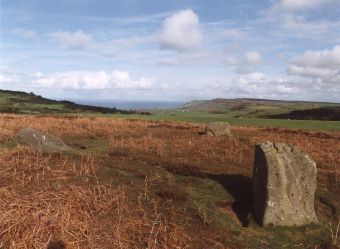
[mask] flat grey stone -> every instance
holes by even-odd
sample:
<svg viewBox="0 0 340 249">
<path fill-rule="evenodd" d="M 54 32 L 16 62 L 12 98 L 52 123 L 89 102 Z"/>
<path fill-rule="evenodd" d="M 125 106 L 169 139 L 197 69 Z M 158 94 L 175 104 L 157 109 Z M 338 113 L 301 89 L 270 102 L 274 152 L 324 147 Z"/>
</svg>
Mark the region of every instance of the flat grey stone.
<svg viewBox="0 0 340 249">
<path fill-rule="evenodd" d="M 225 136 L 229 137 L 230 135 L 230 127 L 229 123 L 225 122 L 209 122 L 206 126 L 205 130 L 205 134 L 209 136 Z"/>
<path fill-rule="evenodd" d="M 17 135 L 17 141 L 21 144 L 23 144 L 29 146 L 34 149 L 43 153 L 48 153 L 61 152 L 70 151 L 71 149 L 70 147 L 63 142 L 60 138 L 49 133 L 44 133 L 31 128 L 23 128 Z"/>
</svg>

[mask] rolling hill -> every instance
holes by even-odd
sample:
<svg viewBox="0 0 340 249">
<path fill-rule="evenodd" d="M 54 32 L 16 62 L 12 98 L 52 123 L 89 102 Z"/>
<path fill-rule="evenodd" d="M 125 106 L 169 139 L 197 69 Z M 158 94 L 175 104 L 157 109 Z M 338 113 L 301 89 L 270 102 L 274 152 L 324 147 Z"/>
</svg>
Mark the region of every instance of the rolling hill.
<svg viewBox="0 0 340 249">
<path fill-rule="evenodd" d="M 116 108 L 101 107 L 86 105 L 82 105 L 69 101 L 60 101 L 48 99 L 40 96 L 33 93 L 29 93 L 17 91 L 0 90 L 0 112 L 5 113 L 32 114 L 40 114 L 47 113 L 45 114 L 57 113 L 78 113 L 82 112 L 89 113 L 121 114 L 132 114 L 136 112 L 134 111 L 121 110 Z"/>
<path fill-rule="evenodd" d="M 340 103 L 297 101 L 273 100 L 260 99 L 240 98 L 238 99 L 219 99 L 195 101 L 190 102 L 180 107 L 181 111 L 200 112 L 214 114 L 225 114 L 233 118 L 259 118 L 282 119 L 318 120 L 340 120 Z"/>
</svg>

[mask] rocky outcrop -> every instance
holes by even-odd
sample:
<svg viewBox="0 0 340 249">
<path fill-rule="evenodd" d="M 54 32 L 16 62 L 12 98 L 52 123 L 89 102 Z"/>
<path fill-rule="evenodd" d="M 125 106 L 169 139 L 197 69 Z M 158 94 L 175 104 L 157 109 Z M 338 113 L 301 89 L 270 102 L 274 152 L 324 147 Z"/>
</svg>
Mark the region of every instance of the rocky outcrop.
<svg viewBox="0 0 340 249">
<path fill-rule="evenodd" d="M 254 216 L 258 223 L 265 226 L 270 224 L 281 226 L 299 226 L 317 222 L 317 218 L 314 209 L 314 196 L 316 188 L 316 183 L 317 170 L 316 165 L 312 158 L 295 146 L 278 143 L 266 142 L 255 146 L 255 157 L 253 173 L 253 184 L 255 201 L 254 206 Z"/>
<path fill-rule="evenodd" d="M 31 128 L 23 128 L 17 135 L 17 141 L 21 144 L 23 144 L 29 146 L 34 149 L 43 153 L 65 152 L 71 150 L 71 148 L 63 142 L 60 138 L 49 133 L 44 133 Z"/>
<path fill-rule="evenodd" d="M 229 123 L 225 122 L 211 122 L 207 124 L 205 130 L 205 134 L 209 136 L 225 136 L 229 137 L 230 135 L 230 127 Z"/>
</svg>

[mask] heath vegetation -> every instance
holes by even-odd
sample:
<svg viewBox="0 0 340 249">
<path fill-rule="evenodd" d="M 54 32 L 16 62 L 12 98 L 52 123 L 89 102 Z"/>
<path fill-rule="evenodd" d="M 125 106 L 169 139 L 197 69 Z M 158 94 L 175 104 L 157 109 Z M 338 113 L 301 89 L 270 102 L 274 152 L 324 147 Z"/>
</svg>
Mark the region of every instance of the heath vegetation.
<svg viewBox="0 0 340 249">
<path fill-rule="evenodd" d="M 94 117 L 68 117 L 17 115 L 0 115 L 0 245 L 5 248 L 187 248 L 336 248 L 340 202 L 338 196 L 340 192 L 340 131 L 313 131 L 279 128 L 231 126 L 232 138 L 200 136 L 204 128 L 203 124 L 157 121 L 123 120 Z M 262 228 L 254 222 L 251 212 L 253 206 L 251 183 L 255 144 L 267 140 L 294 144 L 311 155 L 318 167 L 318 186 L 315 205 L 320 224 L 303 227 L 281 228 L 276 227 Z M 41 154 L 25 146 L 16 144 L 15 137 L 18 131 L 25 126 L 60 136 L 74 150 L 63 154 Z"/>
</svg>

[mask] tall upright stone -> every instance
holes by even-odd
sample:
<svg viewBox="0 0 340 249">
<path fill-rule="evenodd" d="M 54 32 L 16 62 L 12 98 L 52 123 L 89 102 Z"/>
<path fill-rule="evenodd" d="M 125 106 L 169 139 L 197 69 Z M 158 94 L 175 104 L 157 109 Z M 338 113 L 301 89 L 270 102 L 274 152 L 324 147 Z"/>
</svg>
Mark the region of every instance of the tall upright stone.
<svg viewBox="0 0 340 249">
<path fill-rule="evenodd" d="M 258 223 L 265 226 L 270 224 L 280 226 L 299 226 L 317 222 L 317 219 L 314 208 L 314 197 L 317 181 L 316 183 L 317 170 L 316 165 L 312 158 L 295 146 L 279 143 L 265 142 L 255 146 L 255 158 L 253 172 L 253 184 L 255 201 L 254 206 L 254 216 Z"/>
</svg>

